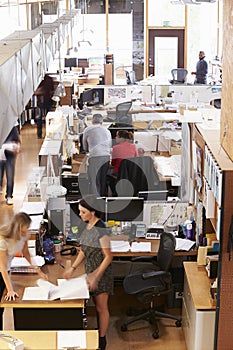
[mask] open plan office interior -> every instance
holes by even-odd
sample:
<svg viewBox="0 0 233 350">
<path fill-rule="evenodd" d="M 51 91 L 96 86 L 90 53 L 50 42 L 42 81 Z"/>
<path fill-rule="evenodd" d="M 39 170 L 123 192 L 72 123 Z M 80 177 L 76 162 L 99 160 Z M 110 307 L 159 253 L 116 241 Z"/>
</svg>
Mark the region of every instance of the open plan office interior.
<svg viewBox="0 0 233 350">
<path fill-rule="evenodd" d="M 114 196 L 107 182 L 105 196 L 98 198 L 101 215 L 111 237 L 112 262 L 115 284 L 123 286 L 125 277 L 135 271 L 132 260 L 143 257 L 156 260 L 160 250 L 160 237 L 165 232 L 172 232 L 176 245 L 170 269 L 172 285 L 165 298 L 166 312 L 177 312 L 181 320 L 176 331 L 182 330 L 183 343 L 186 349 L 230 349 L 233 338 L 226 326 L 233 320 L 228 310 L 232 307 L 230 273 L 232 261 L 232 179 L 231 122 L 230 115 L 232 94 L 230 89 L 231 63 L 226 49 L 230 44 L 232 20 L 226 16 L 233 8 L 228 0 L 161 0 L 127 1 L 107 0 L 102 2 L 83 0 L 66 2 L 62 1 L 43 3 L 39 1 L 31 4 L 3 2 L 0 8 L 1 27 L 0 46 L 1 57 L 0 72 L 1 79 L 0 96 L 2 111 L 0 118 L 0 135 L 1 147 L 16 121 L 23 133 L 25 127 L 38 128 L 39 120 L 42 124 L 42 137 L 36 166 L 26 176 L 27 187 L 20 210 L 28 212 L 32 219 L 30 249 L 35 250 L 35 239 L 45 226 L 56 245 L 55 257 L 60 257 L 61 243 L 65 240 L 68 257 L 62 256 L 61 265 L 66 267 L 79 245 L 79 234 L 82 225 L 77 204 L 83 196 L 88 195 L 88 153 L 83 151 L 82 135 L 86 127 L 92 125 L 93 114 L 102 114 L 104 127 L 110 130 L 114 146 L 117 130 L 125 129 L 133 133 L 133 142 L 143 153 L 142 157 L 152 159 L 153 169 L 159 182 L 152 187 L 146 170 L 138 166 L 146 179 L 147 186 L 134 191 L 136 185 L 131 178 L 117 179 L 118 196 Z M 14 310 L 16 338 L 18 331 L 41 331 L 40 318 L 47 317 L 44 299 L 33 300 L 25 284 L 25 298 L 18 306 L 3 302 L 3 306 Z M 41 120 L 37 91 L 46 74 L 52 77 L 54 83 L 53 106 Z M 74 296 L 69 297 L 63 312 L 66 317 L 84 319 L 87 294 L 79 295 L 80 303 L 73 302 Z M 76 344 L 72 345 L 81 348 L 98 348 L 98 333 L 86 333 L 85 321 L 81 322 L 76 330 L 81 332 Z M 59 349 L 68 345 L 61 340 L 60 331 L 76 331 L 74 324 L 57 321 L 53 329 L 45 323 L 45 331 L 53 331 L 51 347 L 59 340 Z M 194 84 L 196 66 L 200 49 L 204 51 L 208 65 L 207 84 Z M 42 264 L 55 284 L 63 271 L 54 271 L 53 257 Z M 50 301 L 49 311 L 57 320 L 62 309 L 61 300 Z M 174 82 L 171 71 L 178 68 L 188 70 L 184 82 Z M 33 329 L 26 320 L 32 309 L 36 309 L 38 304 L 42 312 L 35 311 L 38 318 Z M 19 279 L 26 266 L 14 266 L 13 282 L 20 286 Z M 117 113 L 118 106 L 130 102 L 130 109 L 124 114 Z M 130 325 L 119 331 L 121 341 L 131 330 Z M 10 25 L 5 25 L 6 16 L 11 18 Z M 155 347 L 158 336 L 156 331 L 153 335 Z M 142 268 L 148 264 L 146 260 L 138 265 Z M 2 201 L 0 205 L 4 210 L 8 207 Z M 123 182 L 124 192 L 119 193 Z M 43 237 L 38 238 L 43 247 Z M 30 339 L 24 340 L 30 347 Z M 23 299 L 24 291 L 19 291 Z"/>
</svg>

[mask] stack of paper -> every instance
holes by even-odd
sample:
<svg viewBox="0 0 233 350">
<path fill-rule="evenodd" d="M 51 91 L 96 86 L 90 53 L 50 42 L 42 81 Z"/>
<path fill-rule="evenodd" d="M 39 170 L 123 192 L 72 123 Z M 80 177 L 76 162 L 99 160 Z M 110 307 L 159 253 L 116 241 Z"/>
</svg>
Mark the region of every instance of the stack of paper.
<svg viewBox="0 0 233 350">
<path fill-rule="evenodd" d="M 40 202 L 23 202 L 23 204 L 20 210 L 21 212 L 25 212 L 29 215 L 32 215 L 43 214 L 45 209 L 46 203 L 42 201 Z"/>
<path fill-rule="evenodd" d="M 26 267 L 30 266 L 29 262 L 23 257 L 14 257 L 12 260 L 11 264 L 11 268 L 18 267 Z M 43 257 L 39 256 L 34 256 L 30 258 L 33 265 L 38 266 L 43 266 L 45 263 L 45 261 Z"/>
<path fill-rule="evenodd" d="M 131 248 L 131 252 L 151 252 L 151 242 L 132 242 Z"/>
<path fill-rule="evenodd" d="M 34 287 L 26 287 L 24 291 L 23 300 L 54 300 L 58 299 L 62 300 L 69 299 L 89 299 L 89 292 L 86 280 L 86 275 L 82 275 L 82 276 L 68 280 L 62 279 L 58 279 L 58 286 L 55 285 L 45 280 L 39 279 L 37 282 L 38 286 Z"/>
<path fill-rule="evenodd" d="M 130 245 L 128 241 L 118 240 L 111 240 L 110 243 L 111 251 L 114 252 L 128 252 L 130 249 Z"/>
<path fill-rule="evenodd" d="M 86 339 L 86 333 L 87 332 L 79 330 L 81 331 L 58 331 L 57 334 L 57 344 L 58 350 L 71 349 L 85 349 L 87 348 Z"/>
</svg>

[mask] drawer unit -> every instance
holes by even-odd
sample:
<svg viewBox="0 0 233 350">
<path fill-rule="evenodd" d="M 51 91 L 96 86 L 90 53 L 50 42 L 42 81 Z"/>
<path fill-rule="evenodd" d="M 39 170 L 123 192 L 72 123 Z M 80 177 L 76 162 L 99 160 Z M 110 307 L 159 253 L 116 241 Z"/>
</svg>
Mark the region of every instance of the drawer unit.
<svg viewBox="0 0 233 350">
<path fill-rule="evenodd" d="M 79 184 L 79 176 L 77 175 L 61 175 L 61 185 L 67 189 L 66 199 L 69 200 L 75 199 L 79 199 L 81 196 Z"/>
<path fill-rule="evenodd" d="M 187 278 L 187 271 L 186 271 L 184 279 L 183 303 L 182 306 L 182 324 L 187 350 L 213 350 L 214 346 L 215 319 L 215 309 L 208 307 L 208 304 L 205 309 L 204 306 L 198 306 L 195 302 L 195 297 L 192 293 L 192 289 L 189 284 L 192 278 Z M 198 285 L 198 281 L 192 281 L 198 286 L 197 290 L 199 289 L 200 293 L 202 292 L 202 282 Z M 210 280 L 209 280 L 205 271 L 202 271 L 202 278 L 204 272 L 206 275 L 206 281 L 207 287 L 210 283 Z M 204 293 L 203 298 L 209 297 L 211 296 Z M 194 273 L 193 276 L 197 276 L 199 275 Z M 197 264 L 195 263 L 189 263 L 192 264 Z"/>
</svg>

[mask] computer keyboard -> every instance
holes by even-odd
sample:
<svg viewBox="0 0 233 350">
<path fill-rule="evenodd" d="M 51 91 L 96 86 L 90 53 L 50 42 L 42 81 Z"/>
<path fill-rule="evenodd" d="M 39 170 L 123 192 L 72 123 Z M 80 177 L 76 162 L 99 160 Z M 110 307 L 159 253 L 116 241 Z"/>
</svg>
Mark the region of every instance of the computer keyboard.
<svg viewBox="0 0 233 350">
<path fill-rule="evenodd" d="M 13 273 L 37 273 L 37 272 L 34 268 L 28 267 L 14 267 L 10 269 L 10 272 Z"/>
</svg>

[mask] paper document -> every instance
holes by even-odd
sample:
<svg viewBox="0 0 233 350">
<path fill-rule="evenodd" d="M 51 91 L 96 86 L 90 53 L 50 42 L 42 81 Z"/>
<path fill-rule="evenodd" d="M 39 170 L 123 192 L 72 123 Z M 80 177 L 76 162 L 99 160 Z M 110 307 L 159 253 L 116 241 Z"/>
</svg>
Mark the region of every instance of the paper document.
<svg viewBox="0 0 233 350">
<path fill-rule="evenodd" d="M 174 156 L 168 157 L 160 156 L 156 156 L 154 159 L 155 165 L 156 163 L 157 171 L 164 177 L 180 177 L 181 171 L 181 157 L 180 155 L 176 155 Z"/>
<path fill-rule="evenodd" d="M 30 226 L 30 231 L 38 231 L 40 226 L 40 224 L 43 219 L 43 215 L 41 214 L 39 215 L 34 215 L 30 216 L 31 220 L 32 220 Z"/>
<path fill-rule="evenodd" d="M 26 287 L 24 291 L 23 300 L 54 300 L 61 299 L 59 300 L 72 299 L 89 299 L 89 292 L 86 280 L 86 274 L 82 275 L 82 276 L 68 280 L 62 279 L 58 281 L 58 285 L 55 285 L 45 280 L 41 279 L 38 280 L 37 283 L 38 286 L 34 287 Z"/>
<path fill-rule="evenodd" d="M 114 252 L 128 252 L 130 249 L 130 245 L 128 241 L 118 240 L 120 241 L 116 240 L 111 240 L 110 243 L 111 251 Z"/>
<path fill-rule="evenodd" d="M 187 239 L 177 238 L 176 236 L 176 245 L 175 249 L 176 251 L 181 250 L 188 251 L 195 245 L 195 241 L 192 241 Z"/>
<path fill-rule="evenodd" d="M 24 291 L 24 292 L 22 300 L 48 300 L 48 292 L 47 290 L 40 287 L 26 287 Z"/>
<path fill-rule="evenodd" d="M 57 334 L 57 346 L 58 350 L 63 350 L 68 348 L 81 349 L 85 349 L 87 348 L 86 339 L 86 333 L 87 332 L 79 330 L 81 331 L 58 331 Z"/>
<path fill-rule="evenodd" d="M 132 242 L 131 247 L 131 252 L 151 252 L 151 242 Z"/>
<path fill-rule="evenodd" d="M 11 264 L 11 268 L 18 267 L 26 267 L 30 266 L 29 262 L 23 257 L 14 257 L 12 260 Z M 45 261 L 43 257 L 39 256 L 33 256 L 32 258 L 31 256 L 32 265 L 41 266 L 43 266 L 45 263 Z"/>
<path fill-rule="evenodd" d="M 44 202 L 23 202 L 23 204 L 20 210 L 21 212 L 25 212 L 29 215 L 43 214 L 45 209 L 46 203 Z"/>
</svg>

